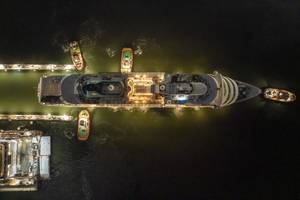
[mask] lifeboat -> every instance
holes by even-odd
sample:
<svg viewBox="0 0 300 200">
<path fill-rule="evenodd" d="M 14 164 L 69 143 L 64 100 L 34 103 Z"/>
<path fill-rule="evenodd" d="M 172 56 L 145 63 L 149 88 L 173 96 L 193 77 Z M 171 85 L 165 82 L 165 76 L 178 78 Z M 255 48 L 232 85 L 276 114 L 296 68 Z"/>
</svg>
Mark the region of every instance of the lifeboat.
<svg viewBox="0 0 300 200">
<path fill-rule="evenodd" d="M 266 88 L 263 93 L 265 98 L 271 100 L 281 102 L 291 102 L 296 100 L 296 95 L 293 93 L 286 90 L 273 88 Z"/>
<path fill-rule="evenodd" d="M 76 41 L 74 41 L 70 43 L 70 52 L 72 61 L 76 69 L 79 71 L 83 70 L 85 66 L 84 60 L 80 49 L 79 46 L 78 42 Z"/>
<path fill-rule="evenodd" d="M 86 141 L 88 139 L 90 132 L 90 114 L 87 110 L 83 110 L 79 113 L 78 118 L 78 125 L 77 136 L 78 140 L 82 141 Z"/>
<path fill-rule="evenodd" d="M 122 49 L 121 60 L 121 72 L 124 73 L 128 73 L 132 71 L 133 63 L 133 50 L 130 48 L 124 48 Z"/>
</svg>

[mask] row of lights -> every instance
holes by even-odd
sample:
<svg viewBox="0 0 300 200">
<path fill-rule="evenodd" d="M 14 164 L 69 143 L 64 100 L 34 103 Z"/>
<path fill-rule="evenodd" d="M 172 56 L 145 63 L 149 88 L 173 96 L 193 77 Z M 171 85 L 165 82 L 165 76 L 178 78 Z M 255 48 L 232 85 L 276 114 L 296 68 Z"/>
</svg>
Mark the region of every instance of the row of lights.
<svg viewBox="0 0 300 200">
<path fill-rule="evenodd" d="M 4 64 L 0 64 L 0 71 L 2 70 L 6 72 L 6 71 L 11 70 L 15 70 L 19 71 L 24 70 L 30 70 L 34 71 L 39 70 L 51 70 L 52 72 L 56 70 L 63 70 L 67 71 L 67 72 L 71 70 L 75 70 L 75 66 L 71 64 L 63 65 L 48 64 L 48 65 L 30 64 L 21 65 L 23 64 L 15 64 L 9 65 L 11 64 L 6 65 Z M 13 67 L 10 67 L 11 66 Z"/>
<path fill-rule="evenodd" d="M 50 114 L 44 115 L 32 115 L 24 114 L 26 115 L 10 114 L 0 114 L 0 120 L 10 120 L 8 121 L 15 120 L 50 120 L 67 121 L 71 121 L 73 120 L 73 116 L 67 115 L 66 114 L 62 115 L 53 115 L 49 113 Z"/>
</svg>

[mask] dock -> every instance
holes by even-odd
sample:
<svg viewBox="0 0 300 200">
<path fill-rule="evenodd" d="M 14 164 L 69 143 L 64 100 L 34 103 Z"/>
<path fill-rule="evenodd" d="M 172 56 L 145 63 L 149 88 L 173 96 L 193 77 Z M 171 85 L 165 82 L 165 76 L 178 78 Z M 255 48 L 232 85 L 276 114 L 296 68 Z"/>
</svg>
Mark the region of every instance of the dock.
<svg viewBox="0 0 300 200">
<path fill-rule="evenodd" d="M 0 64 L 0 71 L 39 71 L 68 71 L 75 70 L 75 66 L 72 64 Z"/>
<path fill-rule="evenodd" d="M 23 114 L 25 115 L 17 114 L 0 114 L 0 120 L 13 121 L 73 121 L 73 116 L 67 115 L 54 115 L 50 114 L 44 115 L 37 115 Z"/>
</svg>

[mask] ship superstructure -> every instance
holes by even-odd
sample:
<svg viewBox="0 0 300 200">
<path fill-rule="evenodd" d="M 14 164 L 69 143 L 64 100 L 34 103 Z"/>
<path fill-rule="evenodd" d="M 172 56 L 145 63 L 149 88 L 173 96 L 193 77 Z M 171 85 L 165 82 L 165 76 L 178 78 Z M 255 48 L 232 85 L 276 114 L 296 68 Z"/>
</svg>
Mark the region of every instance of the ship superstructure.
<svg viewBox="0 0 300 200">
<path fill-rule="evenodd" d="M 42 132 L 38 131 L 1 131 L 0 134 L 0 191 L 33 191 L 37 190 L 38 182 L 39 179 L 49 179 L 50 177 L 49 167 L 50 147 L 50 136 L 42 136 Z"/>
<path fill-rule="evenodd" d="M 40 103 L 47 105 L 56 105 L 86 107 L 110 107 L 114 108 L 119 107 L 193 107 L 211 107 L 213 108 L 225 106 L 252 98 L 261 93 L 260 89 L 249 84 L 234 80 L 217 72 L 210 74 L 168 74 L 161 72 L 143 72 L 119 73 L 101 73 L 92 75 L 86 74 L 75 74 L 64 76 L 45 76 L 40 78 L 38 93 Z"/>
</svg>

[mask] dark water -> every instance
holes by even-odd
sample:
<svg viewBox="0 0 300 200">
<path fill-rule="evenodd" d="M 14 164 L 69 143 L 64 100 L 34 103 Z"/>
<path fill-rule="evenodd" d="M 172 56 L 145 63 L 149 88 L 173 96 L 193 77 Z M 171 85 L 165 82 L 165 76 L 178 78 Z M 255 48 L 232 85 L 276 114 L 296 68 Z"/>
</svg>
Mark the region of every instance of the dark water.
<svg viewBox="0 0 300 200">
<path fill-rule="evenodd" d="M 299 130 L 298 103 L 286 105 L 270 103 L 258 98 L 220 110 L 205 109 L 200 111 L 188 110 L 179 113 L 172 110 L 151 110 L 147 112 L 136 111 L 130 112 L 123 111 L 113 112 L 107 109 L 96 109 L 93 114 L 93 134 L 87 143 L 79 143 L 74 136 L 77 124 L 57 123 L 35 123 L 31 125 L 23 122 L 14 123 L 0 122 L 0 128 L 8 130 L 23 125 L 31 129 L 39 129 L 52 136 L 51 180 L 41 183 L 39 192 L 30 193 L 0 193 L 0 199 L 87 199 L 272 199 L 300 199 L 299 148 Z M 152 71 L 210 73 L 215 70 L 231 77 L 263 87 L 269 86 L 289 88 L 299 94 L 299 79 L 297 73 L 299 64 L 300 46 L 300 1 L 287 1 L 265 0 L 244 2 L 240 1 L 206 1 L 194 3 L 166 1 L 162 2 L 126 2 L 118 3 L 113 1 L 89 2 L 61 1 L 10 3 L 1 2 L 0 25 L 0 63 L 70 63 L 68 53 L 64 53 L 62 46 L 66 41 L 74 39 L 80 40 L 89 67 L 87 72 L 118 71 L 120 48 L 125 44 L 141 45 L 144 52 L 135 58 L 135 71 Z M 0 112 L 11 113 L 27 112 L 34 113 L 55 113 L 76 115 L 79 109 L 43 107 L 37 103 L 36 88 L 40 73 L 14 73 L 0 73 Z M 111 59 L 106 52 L 107 47 L 117 52 Z"/>
</svg>

